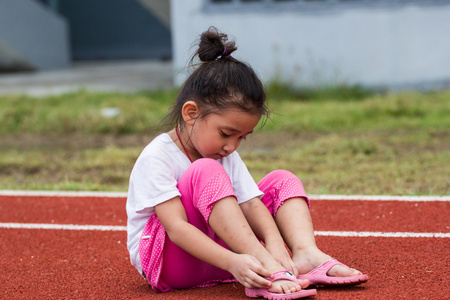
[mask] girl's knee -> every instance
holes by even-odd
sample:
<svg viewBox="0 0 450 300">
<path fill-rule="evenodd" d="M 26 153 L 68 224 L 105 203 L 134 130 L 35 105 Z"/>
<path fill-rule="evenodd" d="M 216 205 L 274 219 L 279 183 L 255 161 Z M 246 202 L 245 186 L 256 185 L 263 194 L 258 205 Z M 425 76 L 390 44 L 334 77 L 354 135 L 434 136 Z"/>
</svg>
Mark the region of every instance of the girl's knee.
<svg viewBox="0 0 450 300">
<path fill-rule="evenodd" d="M 212 159 L 202 158 L 193 162 L 186 171 L 178 183 L 178 188 L 182 195 L 182 202 L 184 203 L 186 211 L 188 206 L 194 210 L 199 211 L 206 221 L 208 220 L 210 213 L 215 202 L 229 196 L 235 196 L 231 181 L 223 166 L 218 162 Z"/>
<path fill-rule="evenodd" d="M 210 180 L 215 177 L 222 175 L 226 175 L 226 171 L 220 163 L 212 159 L 207 158 L 203 158 L 195 161 L 189 166 L 180 179 L 178 183 L 178 187 L 182 189 L 184 187 L 189 186 L 190 188 L 197 187 L 201 188 Z"/>
<path fill-rule="evenodd" d="M 202 167 L 200 168 L 211 166 L 221 166 L 220 163 L 213 159 L 209 158 L 202 158 L 195 160 L 191 165 L 191 166 L 196 167 Z"/>
<path fill-rule="evenodd" d="M 223 167 L 220 163 L 215 160 L 208 158 L 200 158 L 202 159 L 195 160 L 189 167 L 186 172 L 190 172 L 201 171 L 201 173 L 205 176 L 213 176 L 218 173 L 224 173 L 225 171 Z"/>
<path fill-rule="evenodd" d="M 288 171 L 284 170 L 275 170 L 270 173 L 262 179 L 258 185 L 261 190 L 264 194 L 262 201 L 273 215 L 275 215 L 278 209 L 284 202 L 286 200 L 294 198 L 305 198 L 309 207 L 309 201 L 304 190 L 303 185 L 298 177 L 292 173 Z"/>
<path fill-rule="evenodd" d="M 296 175 L 289 171 L 279 169 L 281 170 L 275 170 L 271 172 L 261 180 L 259 184 L 260 188 L 269 188 L 269 189 L 276 185 L 280 184 L 284 182 L 296 182 L 300 184 L 301 185 L 302 184 L 300 180 Z"/>
<path fill-rule="evenodd" d="M 279 180 L 279 181 L 284 180 L 288 180 L 294 178 L 298 179 L 296 175 L 289 171 L 280 169 L 279 170 L 275 170 L 269 173 L 267 176 L 273 177 Z"/>
</svg>

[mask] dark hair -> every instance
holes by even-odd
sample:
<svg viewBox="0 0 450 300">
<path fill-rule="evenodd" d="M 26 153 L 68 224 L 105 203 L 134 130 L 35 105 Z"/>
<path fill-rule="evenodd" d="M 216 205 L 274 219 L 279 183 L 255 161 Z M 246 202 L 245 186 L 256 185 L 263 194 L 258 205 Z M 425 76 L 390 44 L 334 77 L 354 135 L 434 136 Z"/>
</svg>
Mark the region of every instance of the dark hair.
<svg viewBox="0 0 450 300">
<path fill-rule="evenodd" d="M 214 27 L 210 27 L 209 29 L 201 34 L 198 50 L 194 54 L 190 60 L 190 66 L 198 66 L 195 70 L 187 79 L 179 90 L 176 101 L 171 110 L 165 119 L 167 126 L 172 128 L 178 124 L 182 127 L 184 123 L 181 113 L 182 107 L 187 101 L 192 100 L 196 102 L 200 109 L 200 119 L 212 113 L 219 113 L 224 110 L 232 108 L 237 108 L 245 112 L 257 114 L 268 118 L 269 111 L 265 103 L 266 98 L 263 86 L 261 82 L 251 67 L 245 63 L 238 60 L 229 55 L 237 49 L 234 41 L 228 41 L 228 35 L 221 33 Z M 192 65 L 196 57 L 200 59 L 200 63 L 196 65 Z"/>
</svg>

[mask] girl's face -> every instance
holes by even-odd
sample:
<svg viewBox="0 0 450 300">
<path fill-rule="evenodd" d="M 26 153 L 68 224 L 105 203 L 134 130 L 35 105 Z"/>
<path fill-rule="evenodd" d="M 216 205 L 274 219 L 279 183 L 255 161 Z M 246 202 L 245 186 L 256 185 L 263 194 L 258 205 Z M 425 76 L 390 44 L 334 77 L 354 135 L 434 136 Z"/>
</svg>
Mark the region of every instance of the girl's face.
<svg viewBox="0 0 450 300">
<path fill-rule="evenodd" d="M 192 159 L 205 158 L 220 159 L 229 155 L 238 148 L 242 140 L 246 138 L 248 134 L 252 133 L 260 119 L 260 115 L 247 113 L 237 109 L 229 109 L 222 112 L 210 114 L 205 117 L 198 120 L 192 125 L 192 132 L 188 130 L 189 138 L 189 151 Z"/>
</svg>

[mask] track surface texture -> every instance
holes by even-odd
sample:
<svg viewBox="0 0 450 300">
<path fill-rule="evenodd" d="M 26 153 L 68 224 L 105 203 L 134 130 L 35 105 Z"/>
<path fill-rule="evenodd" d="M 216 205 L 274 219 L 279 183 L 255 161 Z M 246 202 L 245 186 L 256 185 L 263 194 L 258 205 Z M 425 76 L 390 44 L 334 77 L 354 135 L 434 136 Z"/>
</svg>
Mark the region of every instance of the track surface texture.
<svg viewBox="0 0 450 300">
<path fill-rule="evenodd" d="M 226 284 L 208 288 L 181 290 L 161 294 L 154 291 L 130 264 L 126 244 L 126 225 L 125 198 L 120 196 L 90 195 L 75 196 L 53 195 L 0 194 L 0 267 L 0 299 L 248 299 L 241 284 Z M 449 200 L 405 201 L 343 199 L 327 200 L 321 197 L 316 200 L 312 199 L 311 210 L 319 248 L 346 264 L 369 274 L 370 280 L 362 285 L 346 287 L 319 287 L 315 299 L 449 299 L 450 233 Z M 414 235 L 419 233 L 433 233 L 425 237 Z M 92 228 L 85 225 L 100 225 Z M 391 236 L 384 233 L 396 233 Z"/>
</svg>

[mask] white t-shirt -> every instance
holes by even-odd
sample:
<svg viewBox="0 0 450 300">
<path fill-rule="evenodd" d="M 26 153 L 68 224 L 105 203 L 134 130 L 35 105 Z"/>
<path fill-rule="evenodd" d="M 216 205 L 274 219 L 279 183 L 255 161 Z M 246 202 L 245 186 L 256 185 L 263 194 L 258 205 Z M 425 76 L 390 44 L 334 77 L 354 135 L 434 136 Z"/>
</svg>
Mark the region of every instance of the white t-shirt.
<svg viewBox="0 0 450 300">
<path fill-rule="evenodd" d="M 185 154 L 176 145 L 168 134 L 165 133 L 158 136 L 148 145 L 144 149 L 138 158 L 132 171 L 130 177 L 128 196 L 126 207 L 128 218 L 127 228 L 128 236 L 127 246 L 130 254 L 131 263 L 142 273 L 142 269 L 139 256 L 139 241 L 144 227 L 150 216 L 155 214 L 154 208 L 156 205 L 181 195 L 177 188 L 177 184 L 179 180 L 191 163 Z M 247 168 L 235 150 L 232 154 L 218 161 L 224 168 L 231 180 L 232 185 L 239 204 L 243 203 L 253 198 L 262 196 L 263 194 L 258 188 Z"/>
</svg>

